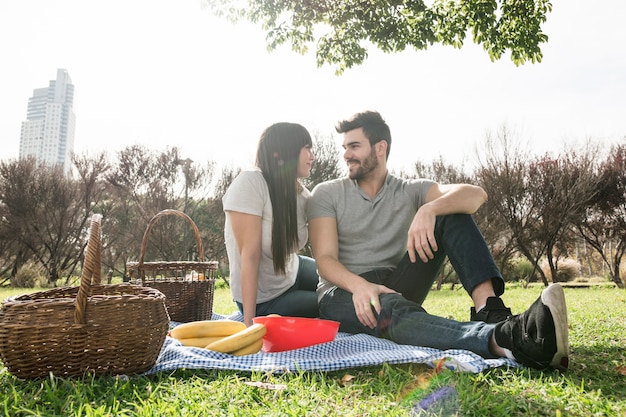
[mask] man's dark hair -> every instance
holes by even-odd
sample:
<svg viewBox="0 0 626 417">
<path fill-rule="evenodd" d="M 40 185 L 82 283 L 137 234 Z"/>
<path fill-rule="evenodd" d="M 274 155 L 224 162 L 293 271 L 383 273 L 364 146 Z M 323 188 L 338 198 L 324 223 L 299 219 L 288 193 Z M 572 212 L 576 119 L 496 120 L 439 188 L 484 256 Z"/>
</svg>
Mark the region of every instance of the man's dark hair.
<svg viewBox="0 0 626 417">
<path fill-rule="evenodd" d="M 386 141 L 388 145 L 387 146 L 386 157 L 389 157 L 391 146 L 391 136 L 389 127 L 379 113 L 375 111 L 365 111 L 356 114 L 349 118 L 338 122 L 336 126 L 336 131 L 339 133 L 345 133 L 355 129 L 362 128 L 364 134 L 368 139 L 372 146 L 382 140 Z"/>
</svg>

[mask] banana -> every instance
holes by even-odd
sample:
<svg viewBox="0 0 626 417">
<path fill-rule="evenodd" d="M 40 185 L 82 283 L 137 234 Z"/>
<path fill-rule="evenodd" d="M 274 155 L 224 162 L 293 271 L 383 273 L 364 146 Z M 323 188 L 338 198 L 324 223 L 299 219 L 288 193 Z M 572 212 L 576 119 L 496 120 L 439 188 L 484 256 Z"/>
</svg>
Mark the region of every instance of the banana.
<svg viewBox="0 0 626 417">
<path fill-rule="evenodd" d="M 199 347 L 203 348 L 209 344 L 214 342 L 226 336 L 211 336 L 209 337 L 194 337 L 190 338 L 178 339 L 184 346 Z"/>
<path fill-rule="evenodd" d="M 225 337 L 206 346 L 206 348 L 215 351 L 225 353 L 231 353 L 248 346 L 253 342 L 263 338 L 266 332 L 266 327 L 262 324 L 256 323 L 230 336 Z"/>
<path fill-rule="evenodd" d="M 255 340 L 250 344 L 232 352 L 231 353 L 231 354 L 236 356 L 240 356 L 258 353 L 261 349 L 263 344 L 263 339 L 262 337 L 256 340 Z"/>
<path fill-rule="evenodd" d="M 223 319 L 221 320 L 211 320 L 195 321 L 181 324 L 173 328 L 170 332 L 170 336 L 179 340 L 192 338 L 224 336 L 230 336 L 247 328 L 244 323 L 232 320 Z"/>
</svg>

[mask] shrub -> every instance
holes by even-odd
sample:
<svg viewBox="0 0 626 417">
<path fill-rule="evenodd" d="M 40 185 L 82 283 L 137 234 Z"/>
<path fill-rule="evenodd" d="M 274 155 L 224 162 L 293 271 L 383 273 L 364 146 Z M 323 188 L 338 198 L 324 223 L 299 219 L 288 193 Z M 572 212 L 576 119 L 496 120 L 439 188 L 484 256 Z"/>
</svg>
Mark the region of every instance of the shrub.
<svg viewBox="0 0 626 417">
<path fill-rule="evenodd" d="M 10 278 L 11 286 L 17 288 L 33 288 L 39 284 L 42 280 L 42 275 L 40 270 L 32 263 L 29 263 L 22 266 L 17 272 L 14 277 Z"/>
<path fill-rule="evenodd" d="M 552 278 L 554 282 L 570 282 L 574 280 L 581 275 L 582 266 L 577 260 L 570 258 L 566 258 L 559 261 L 557 265 L 557 270 L 556 279 Z M 541 265 L 542 270 L 543 270 L 546 277 L 550 278 L 551 274 L 548 262 L 544 260 Z"/>
<path fill-rule="evenodd" d="M 453 289 L 456 284 L 460 283 L 460 280 L 454 269 L 447 259 L 443 265 L 440 272 L 436 278 L 436 287 L 439 291 L 443 284 L 452 284 Z"/>
<path fill-rule="evenodd" d="M 529 260 L 525 258 L 515 258 L 511 263 L 511 280 L 516 281 L 534 282 L 537 279 L 533 264 Z"/>
</svg>

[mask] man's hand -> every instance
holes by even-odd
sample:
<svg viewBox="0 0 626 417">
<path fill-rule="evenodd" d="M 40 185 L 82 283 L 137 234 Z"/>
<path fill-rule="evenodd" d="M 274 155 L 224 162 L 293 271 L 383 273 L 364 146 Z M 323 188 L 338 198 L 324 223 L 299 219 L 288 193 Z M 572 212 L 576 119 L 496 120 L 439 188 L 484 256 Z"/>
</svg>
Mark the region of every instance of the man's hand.
<svg viewBox="0 0 626 417">
<path fill-rule="evenodd" d="M 422 261 L 426 263 L 433 258 L 438 249 L 434 234 L 435 225 L 437 216 L 459 213 L 474 214 L 488 198 L 486 193 L 481 187 L 468 184 L 452 184 L 442 185 L 435 183 L 429 189 L 426 196 L 426 202 L 417 211 L 408 230 L 407 251 L 411 262 L 416 262 L 416 252 Z"/>
<path fill-rule="evenodd" d="M 353 291 L 352 298 L 357 317 L 362 324 L 372 329 L 376 328 L 377 320 L 376 315 L 373 313 L 379 314 L 381 309 L 379 297 L 379 294 L 388 293 L 395 293 L 397 292 L 385 286 L 364 281 L 364 283 L 358 289 Z"/>
<path fill-rule="evenodd" d="M 435 239 L 434 233 L 436 218 L 435 213 L 430 209 L 428 205 L 423 205 L 416 213 L 411 224 L 408 232 L 407 247 L 407 252 L 412 263 L 416 262 L 416 251 L 422 261 L 426 263 L 429 259 L 433 259 L 435 253 L 438 249 L 437 243 Z"/>
</svg>

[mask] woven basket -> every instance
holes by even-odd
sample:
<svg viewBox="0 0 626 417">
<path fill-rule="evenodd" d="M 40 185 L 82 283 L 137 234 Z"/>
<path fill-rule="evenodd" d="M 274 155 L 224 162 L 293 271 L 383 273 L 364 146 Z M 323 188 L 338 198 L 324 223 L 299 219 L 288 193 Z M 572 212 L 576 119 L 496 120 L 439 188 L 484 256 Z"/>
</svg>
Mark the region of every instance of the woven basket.
<svg viewBox="0 0 626 417">
<path fill-rule="evenodd" d="M 143 237 L 140 251 L 139 262 L 127 262 L 127 270 L 131 279 L 145 286 L 156 288 L 165 295 L 167 309 L 172 321 L 179 322 L 186 322 L 204 320 L 210 320 L 212 316 L 215 279 L 215 273 L 219 264 L 215 261 L 205 262 L 203 246 L 199 230 L 191 218 L 183 212 L 172 209 L 166 209 L 156 214 L 148 224 Z M 197 245 L 199 261 L 164 261 L 144 262 L 150 232 L 157 221 L 166 216 L 175 216 L 185 219 L 191 226 L 194 232 Z"/>
<path fill-rule="evenodd" d="M 0 357 L 10 373 L 20 378 L 38 378 L 45 377 L 52 373 L 57 376 L 77 376 L 85 373 L 104 374 L 133 374 L 145 372 L 155 364 L 169 329 L 169 321 L 163 295 L 155 289 L 128 284 L 100 285 L 101 253 L 101 215 L 94 215 L 91 220 L 89 237 L 80 287 L 65 287 L 13 297 L 6 300 L 0 310 Z"/>
</svg>

